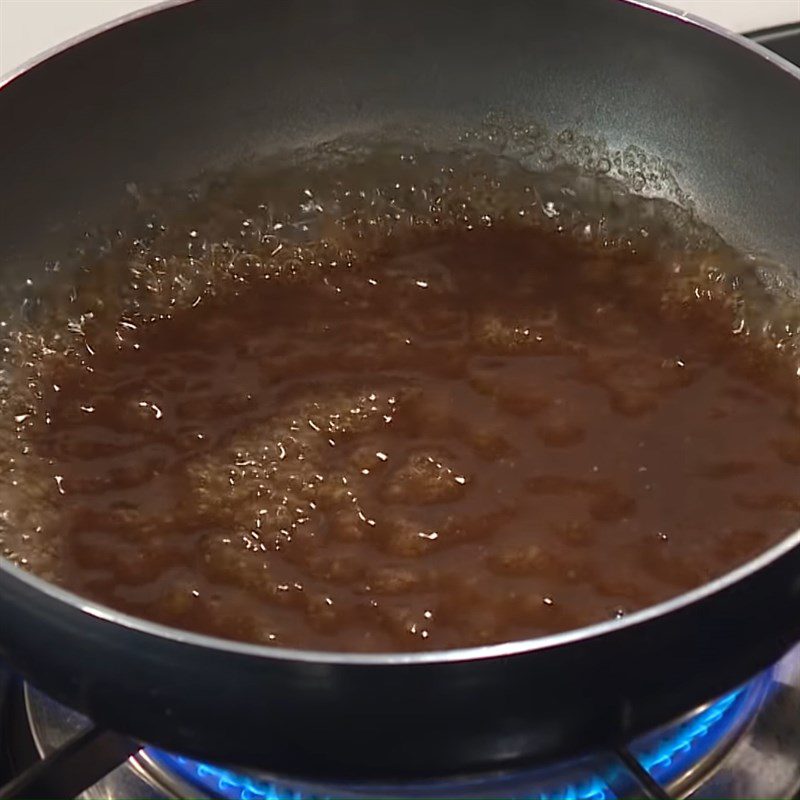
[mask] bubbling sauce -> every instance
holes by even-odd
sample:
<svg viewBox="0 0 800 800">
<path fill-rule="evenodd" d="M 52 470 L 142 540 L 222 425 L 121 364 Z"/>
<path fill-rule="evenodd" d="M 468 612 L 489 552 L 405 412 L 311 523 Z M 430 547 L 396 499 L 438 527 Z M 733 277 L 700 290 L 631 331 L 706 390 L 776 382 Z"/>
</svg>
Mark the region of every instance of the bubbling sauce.
<svg viewBox="0 0 800 800">
<path fill-rule="evenodd" d="M 779 351 L 737 334 L 730 302 L 678 285 L 671 264 L 630 248 L 605 248 L 553 230 L 508 222 L 482 227 L 425 225 L 388 235 L 351 263 L 320 266 L 279 281 L 247 269 L 225 288 L 167 313 L 99 315 L 83 331 L 85 347 L 37 361 L 42 390 L 31 418 L 18 417 L 30 459 L 24 480 L 31 533 L 15 542 L 13 557 L 70 589 L 129 613 L 185 629 L 265 644 L 342 651 L 440 649 L 533 637 L 617 617 L 689 590 L 743 563 L 794 530 L 800 520 L 800 410 L 795 372 Z"/>
</svg>

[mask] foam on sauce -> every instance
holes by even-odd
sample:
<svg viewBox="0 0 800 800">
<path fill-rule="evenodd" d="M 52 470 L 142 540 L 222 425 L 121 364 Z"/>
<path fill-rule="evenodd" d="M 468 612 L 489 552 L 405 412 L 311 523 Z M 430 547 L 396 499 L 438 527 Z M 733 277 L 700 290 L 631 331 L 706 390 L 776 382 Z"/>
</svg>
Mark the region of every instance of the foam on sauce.
<svg viewBox="0 0 800 800">
<path fill-rule="evenodd" d="M 405 210 L 371 227 L 366 214 L 323 219 L 320 238 L 303 242 L 245 216 L 242 247 L 210 229 L 180 228 L 183 251 L 166 234 L 112 249 L 69 296 L 67 311 L 16 331 L 3 399 L 6 509 L 1 537 L 5 556 L 87 596 L 139 616 L 228 638 L 317 649 L 378 651 L 446 648 L 531 637 L 619 616 L 689 590 L 748 560 L 798 527 L 800 520 L 800 394 L 788 327 L 785 337 L 747 335 L 741 297 L 708 255 L 649 242 L 581 236 L 554 223 L 547 201 L 520 190 L 521 206 L 494 216 L 447 201 L 425 217 Z M 227 210 L 242 225 L 241 207 L 228 200 Z"/>
</svg>

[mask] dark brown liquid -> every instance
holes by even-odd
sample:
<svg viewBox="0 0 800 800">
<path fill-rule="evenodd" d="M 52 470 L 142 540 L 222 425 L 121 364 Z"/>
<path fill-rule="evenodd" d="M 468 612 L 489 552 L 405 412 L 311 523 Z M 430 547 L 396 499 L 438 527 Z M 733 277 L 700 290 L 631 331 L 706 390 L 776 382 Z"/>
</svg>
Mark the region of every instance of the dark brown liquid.
<svg viewBox="0 0 800 800">
<path fill-rule="evenodd" d="M 575 627 L 621 615 L 693 588 L 743 562 L 794 529 L 800 520 L 800 427 L 791 414 L 793 393 L 784 364 L 731 334 L 728 312 L 709 303 L 670 300 L 669 274 L 634 255 L 603 253 L 554 234 L 512 228 L 400 236 L 364 263 L 291 284 L 253 278 L 234 291 L 165 318 L 124 328 L 116 345 L 97 343 L 80 367 L 56 369 L 32 441 L 37 452 L 50 460 L 59 491 L 57 520 L 42 534 L 60 541 L 59 579 L 72 589 L 129 612 L 184 628 L 243 640 L 331 650 L 402 650 L 443 648 L 516 639 Z"/>
</svg>

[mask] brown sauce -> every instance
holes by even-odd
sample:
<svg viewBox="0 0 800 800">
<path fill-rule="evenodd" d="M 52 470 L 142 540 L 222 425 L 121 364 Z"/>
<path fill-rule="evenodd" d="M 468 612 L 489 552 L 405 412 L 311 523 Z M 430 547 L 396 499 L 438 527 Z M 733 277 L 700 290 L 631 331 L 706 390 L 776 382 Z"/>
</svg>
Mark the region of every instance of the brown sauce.
<svg viewBox="0 0 800 800">
<path fill-rule="evenodd" d="M 429 231 L 394 237 L 357 265 L 282 284 L 257 278 L 173 314 L 128 324 L 113 343 L 99 336 L 79 367 L 72 361 L 50 367 L 48 386 L 29 438 L 58 494 L 39 539 L 58 542 L 57 580 L 81 594 L 139 616 L 227 638 L 317 649 L 382 651 L 447 648 L 537 636 L 623 615 L 691 589 L 741 564 L 795 529 L 800 521 L 800 418 L 786 363 L 733 334 L 726 306 L 670 296 L 669 269 L 656 269 L 642 256 L 579 244 L 564 236 L 509 225 L 481 230 Z"/>
</svg>

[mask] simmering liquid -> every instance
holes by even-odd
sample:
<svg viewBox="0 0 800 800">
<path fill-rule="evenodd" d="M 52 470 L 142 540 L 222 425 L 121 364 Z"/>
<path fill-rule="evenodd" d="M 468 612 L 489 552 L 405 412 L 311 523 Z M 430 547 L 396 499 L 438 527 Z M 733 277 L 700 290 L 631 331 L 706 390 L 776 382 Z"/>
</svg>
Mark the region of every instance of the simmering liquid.
<svg viewBox="0 0 800 800">
<path fill-rule="evenodd" d="M 728 305 L 674 289 L 669 268 L 629 251 L 610 251 L 552 232 L 508 224 L 470 230 L 429 228 L 393 236 L 349 268 L 312 270 L 296 280 L 279 282 L 254 276 L 171 314 L 132 317 L 111 335 L 89 334 L 81 358 L 50 361 L 36 417 L 25 433 L 51 488 L 52 513 L 43 517 L 35 540 L 56 550 L 55 579 L 75 591 L 141 617 L 219 636 L 284 646 L 365 651 L 435 649 L 519 639 L 617 617 L 696 587 L 742 563 L 796 528 L 800 519 L 800 412 L 795 375 L 784 360 L 733 330 Z"/>
</svg>

